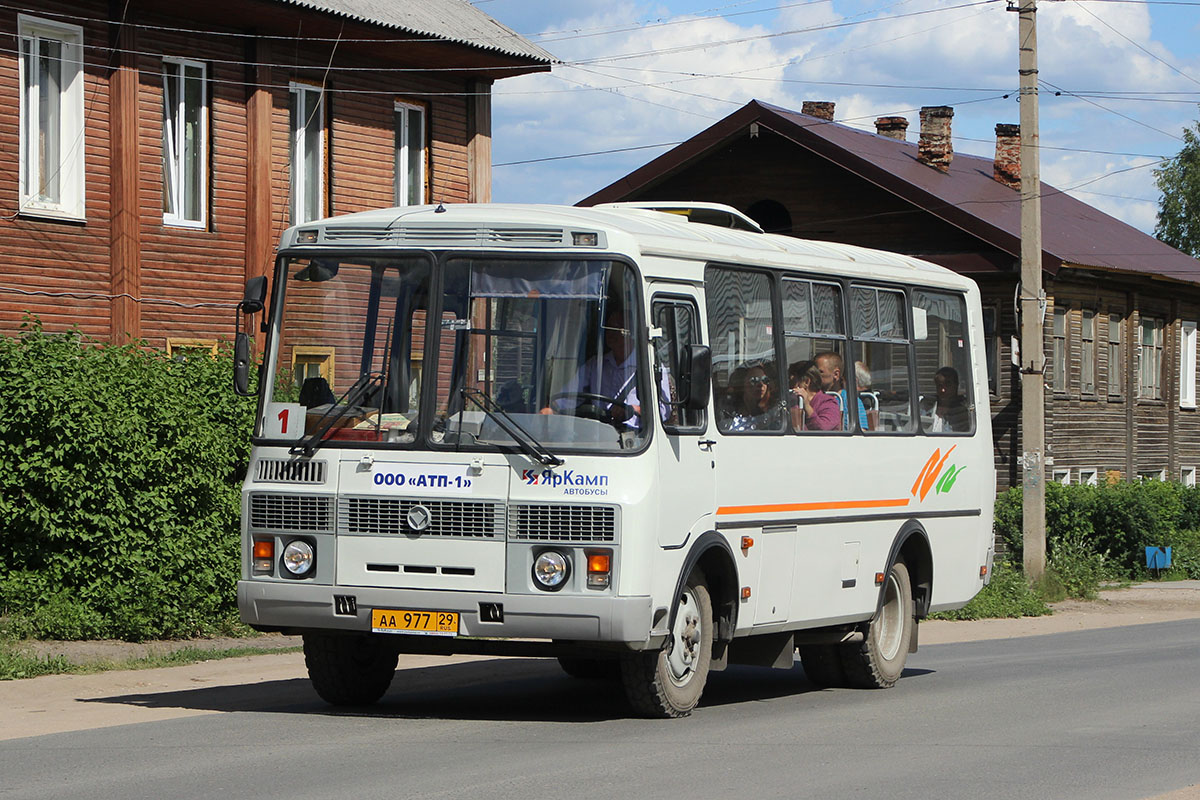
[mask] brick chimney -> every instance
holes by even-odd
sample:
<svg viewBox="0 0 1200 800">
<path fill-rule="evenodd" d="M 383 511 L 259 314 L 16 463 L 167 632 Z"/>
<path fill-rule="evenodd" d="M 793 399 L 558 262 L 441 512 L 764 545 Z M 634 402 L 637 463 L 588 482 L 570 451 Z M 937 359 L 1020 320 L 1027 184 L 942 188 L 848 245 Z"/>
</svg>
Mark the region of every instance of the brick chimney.
<svg viewBox="0 0 1200 800">
<path fill-rule="evenodd" d="M 1021 182 L 1020 139 L 1020 126 L 1015 124 L 1002 124 L 996 124 L 995 130 L 996 136 L 996 145 L 994 165 L 994 179 L 1012 189 L 1020 190 Z"/>
<path fill-rule="evenodd" d="M 886 116 L 877 118 L 875 122 L 877 134 L 890 138 L 902 141 L 906 141 L 906 133 L 909 122 L 905 117 L 899 116 Z"/>
<path fill-rule="evenodd" d="M 950 106 L 922 107 L 920 113 L 921 130 L 918 145 L 918 160 L 927 165 L 947 173 L 953 157 L 951 138 L 951 122 L 954 112 Z"/>
<path fill-rule="evenodd" d="M 801 113 L 824 120 L 832 122 L 834 118 L 835 103 L 826 101 L 803 101 L 802 106 Z"/>
</svg>

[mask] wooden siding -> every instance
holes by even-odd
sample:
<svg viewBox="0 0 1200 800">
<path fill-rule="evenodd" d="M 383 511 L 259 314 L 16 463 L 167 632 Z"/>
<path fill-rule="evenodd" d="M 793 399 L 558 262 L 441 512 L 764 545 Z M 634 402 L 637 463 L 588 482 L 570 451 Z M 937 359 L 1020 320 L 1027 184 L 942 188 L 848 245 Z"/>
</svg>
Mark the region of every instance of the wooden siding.
<svg viewBox="0 0 1200 800">
<path fill-rule="evenodd" d="M 98 340 L 120 339 L 123 332 L 161 349 L 169 338 L 212 340 L 232 335 L 232 308 L 240 298 L 246 276 L 268 273 L 280 234 L 289 224 L 289 80 L 327 81 L 326 211 L 340 214 L 393 204 L 394 101 L 399 98 L 424 104 L 427 110 L 429 200 L 463 203 L 490 190 L 472 186 L 467 154 L 480 111 L 468 112 L 468 103 L 487 106 L 491 98 L 472 98 L 466 93 L 491 86 L 465 75 L 361 70 L 325 73 L 331 57 L 328 42 L 287 48 L 248 36 L 202 35 L 169 31 L 203 26 L 217 34 L 242 33 L 238 26 L 202 22 L 162 10 L 139 9 L 136 36 L 126 33 L 123 57 L 110 50 L 109 3 L 40 1 L 25 3 L 23 13 L 83 20 L 85 82 L 86 222 L 67 222 L 17 214 L 19 77 L 15 51 L 0 52 L 0 238 L 13 265 L 0 292 L 0 336 L 16 333 L 26 312 L 36 314 L 49 331 L 73 327 Z M 208 222 L 203 229 L 164 225 L 162 202 L 162 56 L 191 59 L 207 64 L 209 125 Z M 379 49 L 342 42 L 336 50 L 334 66 L 365 68 L 401 64 L 412 55 L 398 52 L 390 63 Z M 0 12 L 0 34 L 15 41 L 18 11 Z M 124 127 L 110 122 L 121 85 L 128 100 Z M 44 293 L 95 295 L 89 299 L 48 296 Z M 247 6 L 244 25 L 252 26 L 254 3 Z M 128 293 L 141 302 L 114 300 L 110 296 Z M 133 218 L 121 216 L 119 209 L 132 209 Z M 123 83 L 114 82 L 118 64 Z M 299 20 L 307 12 L 289 11 Z"/>
</svg>

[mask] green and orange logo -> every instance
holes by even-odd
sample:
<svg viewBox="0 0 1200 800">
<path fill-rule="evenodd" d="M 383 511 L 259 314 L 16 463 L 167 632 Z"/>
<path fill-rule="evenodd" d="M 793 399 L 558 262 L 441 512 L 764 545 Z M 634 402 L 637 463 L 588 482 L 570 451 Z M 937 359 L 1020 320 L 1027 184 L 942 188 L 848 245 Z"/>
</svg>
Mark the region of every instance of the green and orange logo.
<svg viewBox="0 0 1200 800">
<path fill-rule="evenodd" d="M 923 501 L 932 487 L 936 494 L 947 493 L 952 489 L 957 476 L 966 468 L 953 465 L 946 468 L 946 462 L 956 445 L 950 447 L 943 456 L 939 447 L 934 451 L 918 475 L 911 489 L 911 496 L 919 496 L 919 500 Z"/>
</svg>

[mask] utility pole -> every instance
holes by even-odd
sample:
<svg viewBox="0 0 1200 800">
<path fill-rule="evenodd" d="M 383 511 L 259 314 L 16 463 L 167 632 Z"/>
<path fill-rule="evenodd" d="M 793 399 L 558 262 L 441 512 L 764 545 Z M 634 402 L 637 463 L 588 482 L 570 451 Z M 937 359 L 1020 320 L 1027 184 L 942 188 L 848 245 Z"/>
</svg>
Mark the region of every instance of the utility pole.
<svg viewBox="0 0 1200 800">
<path fill-rule="evenodd" d="M 1019 64 L 1021 195 L 1021 273 L 1020 294 L 1021 353 L 1020 366 L 1022 392 L 1021 431 L 1023 442 L 1023 564 L 1026 580 L 1035 581 L 1043 576 L 1046 558 L 1045 503 L 1045 471 L 1044 368 L 1043 327 L 1046 304 L 1042 280 L 1041 204 L 1040 190 L 1036 0 L 1019 0 Z"/>
</svg>

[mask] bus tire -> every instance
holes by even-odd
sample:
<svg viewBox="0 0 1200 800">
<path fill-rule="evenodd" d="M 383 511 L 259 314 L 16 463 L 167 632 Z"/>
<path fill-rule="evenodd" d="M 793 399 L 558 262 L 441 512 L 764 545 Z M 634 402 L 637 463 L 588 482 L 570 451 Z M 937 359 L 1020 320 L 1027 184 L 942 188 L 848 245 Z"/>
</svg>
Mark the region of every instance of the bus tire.
<svg viewBox="0 0 1200 800">
<path fill-rule="evenodd" d="M 560 666 L 566 674 L 574 678 L 588 680 L 617 680 L 621 677 L 619 662 L 614 658 L 591 658 L 564 656 L 559 656 L 557 659 Z"/>
<path fill-rule="evenodd" d="M 904 562 L 897 559 L 887 574 L 883 589 L 883 596 L 878 613 L 869 623 L 862 642 L 842 644 L 842 663 L 848 684 L 854 688 L 888 688 L 894 685 L 901 675 L 906 661 L 914 626 L 914 604 L 909 573 Z"/>
<path fill-rule="evenodd" d="M 711 662 L 714 633 L 714 624 L 711 598 L 703 575 L 698 570 L 689 577 L 678 597 L 671 634 L 661 650 L 623 654 L 620 661 L 622 683 L 631 706 L 640 714 L 656 718 L 675 718 L 687 716 L 697 705 L 706 683 Z"/>
<path fill-rule="evenodd" d="M 310 633 L 303 636 L 303 648 L 307 670 L 314 689 L 323 700 L 334 706 L 363 706 L 373 704 L 383 696 L 392 681 L 398 663 L 398 653 L 378 638 L 365 635 L 342 635 Z"/>
<path fill-rule="evenodd" d="M 811 683 L 820 688 L 838 688 L 847 686 L 847 679 L 843 666 L 840 645 L 834 644 L 802 645 L 799 649 L 802 665 L 805 675 Z"/>
</svg>

